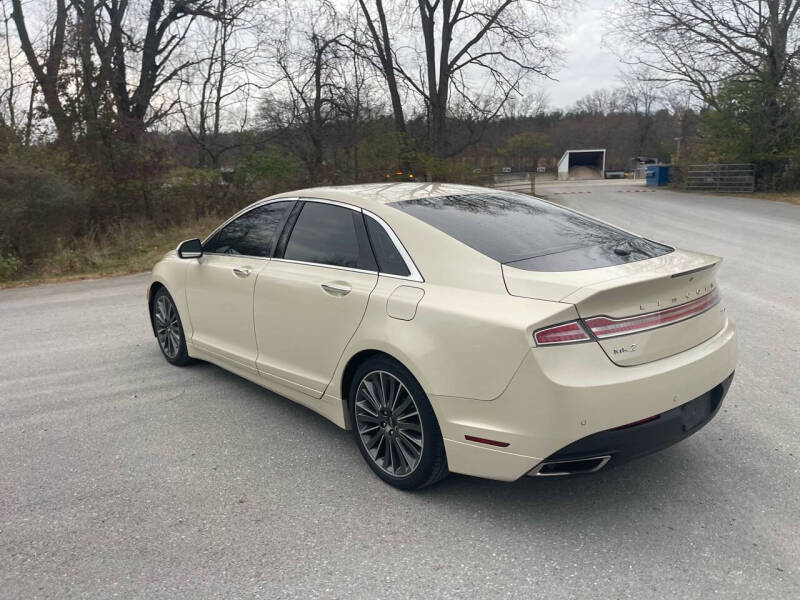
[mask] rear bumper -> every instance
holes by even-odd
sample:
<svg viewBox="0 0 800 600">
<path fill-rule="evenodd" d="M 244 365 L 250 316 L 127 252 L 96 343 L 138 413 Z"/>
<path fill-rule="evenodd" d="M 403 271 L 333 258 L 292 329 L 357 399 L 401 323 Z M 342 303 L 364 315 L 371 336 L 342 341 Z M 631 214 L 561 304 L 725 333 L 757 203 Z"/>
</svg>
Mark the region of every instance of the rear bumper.
<svg viewBox="0 0 800 600">
<path fill-rule="evenodd" d="M 595 433 L 572 443 L 549 456 L 532 470 L 528 475 L 565 475 L 587 471 L 592 473 L 609 464 L 618 464 L 662 450 L 692 435 L 708 423 L 717 413 L 735 375 L 731 373 L 724 381 L 704 394 L 685 404 L 637 423 Z"/>
<path fill-rule="evenodd" d="M 711 419 L 729 386 L 737 361 L 736 330 L 729 320 L 720 332 L 702 344 L 673 356 L 639 366 L 621 367 L 613 364 L 597 344 L 578 344 L 559 347 L 533 348 L 524 359 L 504 392 L 494 400 L 486 401 L 440 396 L 430 397 L 442 430 L 450 471 L 506 481 L 519 479 L 547 459 L 554 460 L 564 452 L 583 456 L 595 451 L 613 454 L 613 463 L 658 450 L 679 441 L 700 428 L 696 426 L 685 432 L 679 431 L 683 423 L 678 419 L 696 399 L 720 396 L 716 407 L 700 417 L 701 427 Z M 629 430 L 609 431 L 659 414 L 657 420 Z M 465 439 L 468 436 L 502 442 L 506 447 L 492 447 Z M 651 444 L 641 446 L 638 431 L 644 436 L 654 436 Z"/>
</svg>

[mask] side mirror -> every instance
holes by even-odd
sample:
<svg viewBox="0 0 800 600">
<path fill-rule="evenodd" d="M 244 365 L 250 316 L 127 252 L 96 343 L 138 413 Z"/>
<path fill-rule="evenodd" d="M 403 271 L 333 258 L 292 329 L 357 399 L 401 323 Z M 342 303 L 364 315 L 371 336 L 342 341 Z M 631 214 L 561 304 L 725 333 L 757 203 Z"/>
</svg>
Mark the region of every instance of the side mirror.
<svg viewBox="0 0 800 600">
<path fill-rule="evenodd" d="M 177 249 L 177 254 L 179 258 L 185 259 L 202 257 L 203 253 L 202 243 L 199 239 L 195 238 L 181 242 Z"/>
</svg>

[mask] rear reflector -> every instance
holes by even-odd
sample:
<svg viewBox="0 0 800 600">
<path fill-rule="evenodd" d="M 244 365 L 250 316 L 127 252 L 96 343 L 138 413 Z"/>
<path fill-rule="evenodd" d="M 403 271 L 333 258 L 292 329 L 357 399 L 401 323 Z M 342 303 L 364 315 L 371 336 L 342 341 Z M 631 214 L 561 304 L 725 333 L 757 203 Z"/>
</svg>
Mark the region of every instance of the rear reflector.
<svg viewBox="0 0 800 600">
<path fill-rule="evenodd" d="M 678 306 L 646 314 L 617 319 L 606 317 L 595 317 L 584 320 L 586 324 L 595 336 L 599 339 L 631 334 L 652 329 L 685 320 L 703 313 L 719 303 L 721 297 L 716 289 L 704 296 Z"/>
<path fill-rule="evenodd" d="M 579 321 L 570 322 L 538 330 L 533 334 L 537 345 L 549 345 L 588 341 L 591 339 L 586 331 Z"/>
<path fill-rule="evenodd" d="M 483 438 L 478 437 L 469 435 L 465 435 L 466 440 L 485 444 L 500 447 L 507 447 L 510 445 L 508 442 L 504 442 Z"/>
</svg>

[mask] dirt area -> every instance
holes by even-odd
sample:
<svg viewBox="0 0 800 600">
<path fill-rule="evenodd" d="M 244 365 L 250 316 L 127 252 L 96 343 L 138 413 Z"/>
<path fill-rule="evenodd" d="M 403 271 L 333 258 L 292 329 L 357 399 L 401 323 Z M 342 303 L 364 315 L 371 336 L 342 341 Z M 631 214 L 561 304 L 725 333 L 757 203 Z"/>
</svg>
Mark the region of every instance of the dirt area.
<svg viewBox="0 0 800 600">
<path fill-rule="evenodd" d="M 596 168 L 588 166 L 575 166 L 569 168 L 569 180 L 590 180 L 603 179 L 601 171 Z"/>
</svg>

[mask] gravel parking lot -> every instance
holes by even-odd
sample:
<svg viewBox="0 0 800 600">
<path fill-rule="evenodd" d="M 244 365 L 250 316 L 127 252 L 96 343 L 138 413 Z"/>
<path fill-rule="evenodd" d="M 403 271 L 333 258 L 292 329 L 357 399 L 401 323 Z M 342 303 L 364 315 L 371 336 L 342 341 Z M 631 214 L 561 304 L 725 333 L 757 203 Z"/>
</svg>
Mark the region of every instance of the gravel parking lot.
<svg viewBox="0 0 800 600">
<path fill-rule="evenodd" d="M 145 306 L 146 275 L 1 291 L 0 307 L 0 598 L 488 598 L 799 598 L 800 587 L 800 207 L 754 199 L 690 195 L 608 181 L 600 183 L 546 184 L 540 194 L 661 241 L 725 257 L 719 283 L 740 333 L 741 362 L 732 389 L 718 417 L 696 436 L 659 454 L 586 477 L 567 479 L 527 479 L 508 484 L 456 476 L 420 493 L 403 493 L 380 482 L 363 462 L 349 434 L 307 410 L 216 367 L 203 363 L 179 370 L 163 361 L 149 327 Z"/>
</svg>

